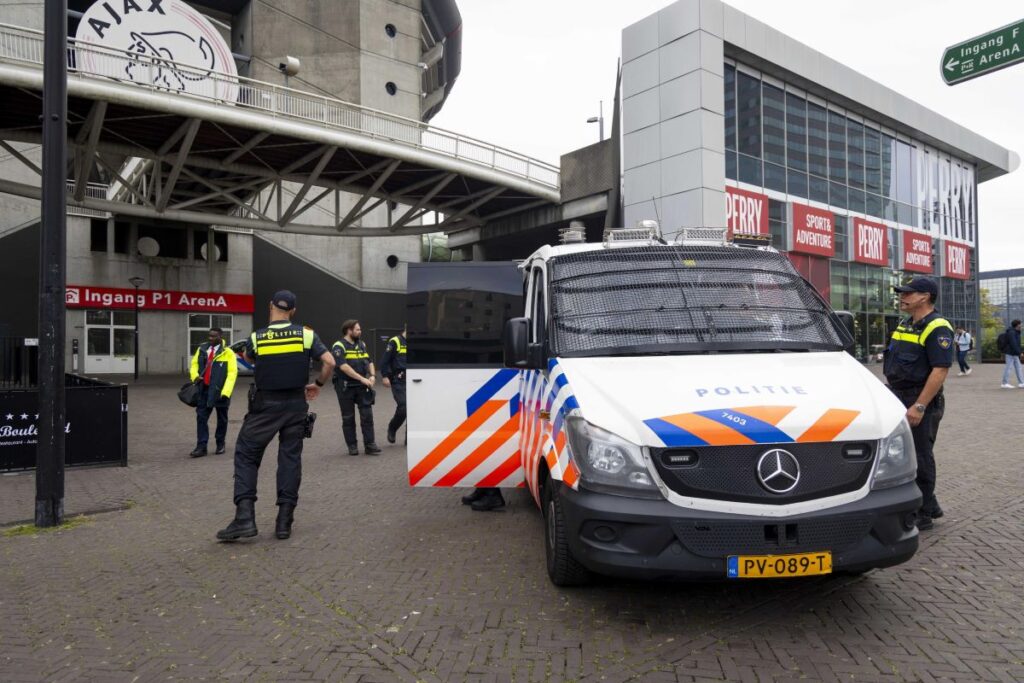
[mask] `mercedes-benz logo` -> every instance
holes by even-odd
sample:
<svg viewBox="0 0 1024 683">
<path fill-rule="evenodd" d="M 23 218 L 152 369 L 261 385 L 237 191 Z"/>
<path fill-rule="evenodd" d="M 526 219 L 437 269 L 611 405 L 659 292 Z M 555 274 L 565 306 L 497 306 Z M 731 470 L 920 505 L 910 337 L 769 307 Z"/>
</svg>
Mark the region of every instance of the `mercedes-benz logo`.
<svg viewBox="0 0 1024 683">
<path fill-rule="evenodd" d="M 784 449 L 773 449 L 766 452 L 760 457 L 757 467 L 758 478 L 764 488 L 773 493 L 782 494 L 792 491 L 798 484 L 800 477 L 800 466 L 794 455 Z"/>
</svg>

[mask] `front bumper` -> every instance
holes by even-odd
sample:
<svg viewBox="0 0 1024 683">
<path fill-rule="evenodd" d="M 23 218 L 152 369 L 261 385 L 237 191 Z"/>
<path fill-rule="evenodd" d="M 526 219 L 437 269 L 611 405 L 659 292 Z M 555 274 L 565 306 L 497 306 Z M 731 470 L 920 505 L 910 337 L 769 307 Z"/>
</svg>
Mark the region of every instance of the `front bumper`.
<svg viewBox="0 0 1024 683">
<path fill-rule="evenodd" d="M 833 572 L 854 572 L 899 564 L 911 558 L 918 548 L 918 532 L 913 523 L 921 503 L 921 494 L 914 482 L 889 489 L 871 492 L 861 500 L 833 508 L 790 517 L 774 518 L 727 514 L 682 508 L 664 500 L 637 499 L 560 487 L 558 494 L 562 503 L 570 547 L 575 558 L 593 572 L 606 575 L 646 579 L 679 578 L 701 579 L 726 577 L 726 562 L 729 555 L 773 555 L 830 550 L 833 555 Z"/>
</svg>

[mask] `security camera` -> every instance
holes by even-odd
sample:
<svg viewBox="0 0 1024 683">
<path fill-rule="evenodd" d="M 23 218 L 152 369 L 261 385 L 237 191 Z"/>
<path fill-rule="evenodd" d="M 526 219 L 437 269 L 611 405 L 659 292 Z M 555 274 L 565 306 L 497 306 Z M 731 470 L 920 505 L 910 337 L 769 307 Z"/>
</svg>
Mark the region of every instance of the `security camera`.
<svg viewBox="0 0 1024 683">
<path fill-rule="evenodd" d="M 283 62 L 279 63 L 278 69 L 285 75 L 290 77 L 298 74 L 301 66 L 299 59 L 290 56 L 286 56 Z"/>
</svg>

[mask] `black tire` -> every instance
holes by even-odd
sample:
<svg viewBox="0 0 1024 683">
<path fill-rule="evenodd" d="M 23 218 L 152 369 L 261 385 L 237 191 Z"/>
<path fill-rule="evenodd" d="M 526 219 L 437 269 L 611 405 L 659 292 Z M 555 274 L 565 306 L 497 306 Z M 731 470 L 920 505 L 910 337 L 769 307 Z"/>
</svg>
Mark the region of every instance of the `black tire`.
<svg viewBox="0 0 1024 683">
<path fill-rule="evenodd" d="M 542 490 L 543 511 L 545 524 L 545 547 L 547 571 L 553 584 L 560 587 L 582 586 L 590 582 L 591 574 L 573 555 L 568 543 L 564 514 L 558 492 L 562 483 L 549 478 L 544 484 Z"/>
</svg>

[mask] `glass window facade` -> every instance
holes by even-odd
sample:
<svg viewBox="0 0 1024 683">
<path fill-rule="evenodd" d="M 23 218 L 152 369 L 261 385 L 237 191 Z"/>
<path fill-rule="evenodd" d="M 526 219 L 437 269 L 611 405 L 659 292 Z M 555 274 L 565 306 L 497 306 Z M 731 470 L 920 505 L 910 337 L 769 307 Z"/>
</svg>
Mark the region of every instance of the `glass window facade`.
<svg viewBox="0 0 1024 683">
<path fill-rule="evenodd" d="M 954 239 L 974 246 L 977 232 L 976 177 L 973 165 L 887 129 L 877 122 L 774 79 L 762 77 L 756 69 L 728 62 L 725 66 L 726 179 L 761 188 L 769 197 L 769 227 L 775 245 L 785 247 L 789 218 L 787 203 L 811 201 L 828 206 L 835 215 L 835 257 L 829 260 L 794 254 L 790 256 L 803 273 L 802 262 L 819 277 L 823 263 L 828 268 L 827 288 L 818 287 L 835 308 L 849 310 L 855 314 L 858 358 L 876 363 L 900 317 L 892 287 L 914 275 L 900 270 L 898 252 L 902 229 L 928 232 L 934 240 L 936 275 L 942 239 Z M 971 249 L 970 279 L 941 278 L 939 309 L 952 323 L 976 330 L 978 317 L 976 249 Z M 848 261 L 854 216 L 888 223 L 888 268 Z M 1024 270 L 1017 288 L 1024 308 Z"/>
</svg>

